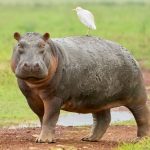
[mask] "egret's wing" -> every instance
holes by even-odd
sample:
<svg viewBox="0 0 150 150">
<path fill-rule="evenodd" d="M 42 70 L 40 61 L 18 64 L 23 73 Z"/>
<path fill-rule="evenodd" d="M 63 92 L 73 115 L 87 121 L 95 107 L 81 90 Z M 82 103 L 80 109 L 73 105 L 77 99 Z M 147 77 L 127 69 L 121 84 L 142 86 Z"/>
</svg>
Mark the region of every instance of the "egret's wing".
<svg viewBox="0 0 150 150">
<path fill-rule="evenodd" d="M 96 27 L 93 14 L 87 10 L 82 10 L 78 12 L 77 13 L 77 14 L 81 22 L 89 28 L 94 29 L 96 29 Z"/>
</svg>

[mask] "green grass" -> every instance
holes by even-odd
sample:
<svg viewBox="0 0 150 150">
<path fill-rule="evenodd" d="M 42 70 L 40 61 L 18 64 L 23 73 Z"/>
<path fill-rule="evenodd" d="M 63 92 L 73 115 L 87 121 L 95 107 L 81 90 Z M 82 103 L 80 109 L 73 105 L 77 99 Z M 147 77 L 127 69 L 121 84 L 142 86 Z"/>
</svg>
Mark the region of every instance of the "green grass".
<svg viewBox="0 0 150 150">
<path fill-rule="evenodd" d="M 136 125 L 136 123 L 134 119 L 126 121 L 121 121 L 117 122 L 119 121 L 112 123 L 112 125 Z"/>
<path fill-rule="evenodd" d="M 30 109 L 29 109 L 25 100 L 18 88 L 16 82 L 15 78 L 11 71 L 10 71 L 8 62 L 7 62 L 3 64 L 1 63 L 0 75 L 1 73 L 0 82 L 0 126 L 8 125 L 17 124 L 21 122 L 25 122 L 28 120 L 34 120 L 36 119 L 34 113 L 33 115 Z"/>
<path fill-rule="evenodd" d="M 128 142 L 120 143 L 118 147 L 113 150 L 150 150 L 150 138 L 145 138 L 143 139 L 137 143 L 132 142 Z M 113 123 L 113 125 L 123 125 L 130 126 L 134 125 L 135 127 L 136 123 L 135 120 L 131 120 L 127 121 L 124 121 Z M 134 139 L 133 140 L 134 142 Z"/>
<path fill-rule="evenodd" d="M 131 5 L 127 3 L 122 5 L 112 4 L 106 4 L 100 3 L 96 0 L 86 2 L 78 0 L 74 2 L 73 0 L 69 1 L 65 0 L 59 1 L 50 1 L 46 0 L 42 1 L 34 1 L 29 5 L 24 4 L 24 2 L 29 3 L 32 1 L 21 1 L 15 0 L 16 1 L 6 0 L 4 1 L 0 0 L 0 16 L 1 20 L 0 27 L 0 90 L 0 126 L 8 124 L 12 124 L 20 122 L 28 121 L 37 119 L 35 115 L 31 111 L 28 107 L 25 99 L 19 90 L 17 86 L 15 77 L 11 71 L 9 63 L 10 61 L 13 46 L 16 42 L 13 38 L 13 33 L 17 31 L 23 34 L 30 31 L 35 32 L 39 32 L 43 34 L 45 32 L 50 32 L 52 38 L 57 37 L 62 37 L 76 35 L 85 35 L 86 29 L 79 21 L 76 15 L 71 9 L 80 5 L 92 11 L 95 16 L 97 30 L 90 32 L 94 35 L 115 41 L 127 47 L 136 58 L 137 60 L 142 61 L 143 67 L 150 68 L 150 52 L 149 48 L 150 34 L 150 13 L 149 9 L 150 5 L 142 4 L 133 4 Z"/>
<path fill-rule="evenodd" d="M 126 143 L 122 144 L 117 148 L 115 149 L 118 150 L 150 150 L 150 138 L 146 138 L 144 139 L 139 142 L 134 144 L 132 143 Z"/>
</svg>

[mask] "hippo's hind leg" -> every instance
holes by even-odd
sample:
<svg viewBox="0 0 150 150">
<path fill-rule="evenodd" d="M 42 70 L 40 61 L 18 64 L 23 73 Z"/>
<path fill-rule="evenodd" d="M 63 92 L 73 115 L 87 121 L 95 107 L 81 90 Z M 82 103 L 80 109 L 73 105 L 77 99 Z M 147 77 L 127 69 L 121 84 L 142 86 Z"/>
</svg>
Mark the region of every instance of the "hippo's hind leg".
<svg viewBox="0 0 150 150">
<path fill-rule="evenodd" d="M 137 125 L 137 136 L 139 137 L 150 136 L 150 111 L 148 107 L 146 101 L 147 103 L 147 96 L 145 88 L 142 77 L 141 75 L 140 81 L 139 79 L 137 87 L 133 90 L 132 97 L 127 105 L 127 106 L 132 113 L 136 121 Z"/>
<path fill-rule="evenodd" d="M 139 105 L 135 104 L 134 106 L 130 106 L 128 107 L 129 109 L 133 114 L 136 121 L 138 127 L 137 136 L 138 137 L 150 136 L 150 113 L 149 108 L 148 108 L 146 103 L 144 104 L 137 104 Z"/>
<path fill-rule="evenodd" d="M 81 140 L 86 141 L 98 141 L 103 135 L 106 131 L 109 125 L 111 119 L 110 110 L 110 109 L 108 110 L 104 110 L 100 112 L 97 112 L 92 114 L 93 116 L 93 125 L 91 134 L 87 137 L 85 137 Z"/>
</svg>

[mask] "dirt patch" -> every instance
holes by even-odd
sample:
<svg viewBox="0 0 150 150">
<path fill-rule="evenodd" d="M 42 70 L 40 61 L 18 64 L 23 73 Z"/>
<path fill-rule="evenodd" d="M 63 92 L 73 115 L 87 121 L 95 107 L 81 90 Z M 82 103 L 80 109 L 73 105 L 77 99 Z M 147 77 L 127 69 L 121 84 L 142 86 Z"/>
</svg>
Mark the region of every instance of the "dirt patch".
<svg viewBox="0 0 150 150">
<path fill-rule="evenodd" d="M 17 130 L 11 129 L 1 129 L 0 132 L 0 150 L 93 150 L 100 150 L 98 149 L 105 150 L 110 150 L 116 147 L 122 142 L 128 142 L 136 138 L 136 127 L 134 126 L 113 126 L 109 127 L 103 138 L 98 142 L 84 142 L 80 140 L 83 137 L 87 135 L 90 131 L 90 127 L 69 127 L 57 126 L 56 129 L 56 141 L 58 142 L 51 144 L 43 144 L 45 143 L 39 144 L 35 143 L 35 136 L 39 134 L 40 132 L 40 128 L 35 128 L 15 129 Z"/>
</svg>

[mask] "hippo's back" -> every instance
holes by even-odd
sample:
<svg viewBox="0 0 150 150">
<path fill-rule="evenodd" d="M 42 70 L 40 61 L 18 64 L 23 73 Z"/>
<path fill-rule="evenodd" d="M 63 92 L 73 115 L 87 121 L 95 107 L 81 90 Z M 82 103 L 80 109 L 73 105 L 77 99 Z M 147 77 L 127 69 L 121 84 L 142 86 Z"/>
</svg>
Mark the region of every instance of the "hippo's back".
<svg viewBox="0 0 150 150">
<path fill-rule="evenodd" d="M 63 56 L 63 61 L 62 65 L 63 69 L 63 73 L 60 88 L 60 93 L 62 92 L 64 97 L 78 97 L 78 99 L 83 96 L 93 99 L 93 97 L 98 99 L 119 98 L 120 96 L 125 97 L 129 97 L 137 86 L 142 83 L 141 73 L 136 60 L 132 56 L 126 49 L 119 45 L 113 42 L 94 37 L 83 36 L 85 37 L 71 37 L 56 39 L 53 40 L 55 44 L 59 47 Z M 61 90 L 61 89 L 66 89 L 65 91 Z"/>
<path fill-rule="evenodd" d="M 96 37 L 85 36 L 81 37 L 83 36 L 79 37 L 70 37 L 55 39 L 53 39 L 54 42 L 58 44 L 61 48 L 61 50 L 63 53 L 69 60 L 70 61 L 74 61 L 77 63 L 83 60 L 84 60 L 86 64 L 88 61 L 93 60 L 93 64 L 91 61 L 91 65 L 96 64 L 95 60 L 98 63 L 102 63 L 100 64 L 105 65 L 101 62 L 103 61 L 107 64 L 109 64 L 111 61 L 118 65 L 121 65 L 122 63 L 126 63 L 137 69 L 138 69 L 138 65 L 133 57 L 129 52 L 127 49 L 116 43 L 108 40 L 104 40 Z"/>
</svg>

